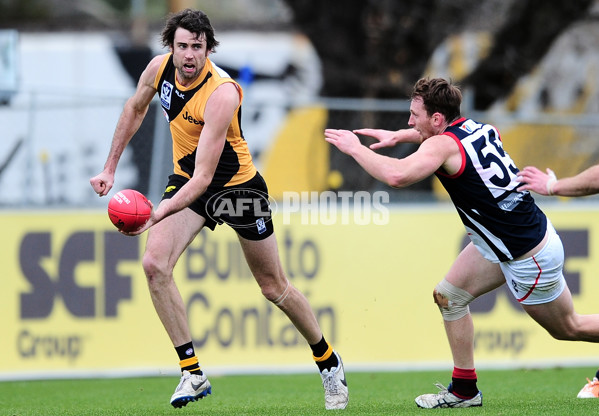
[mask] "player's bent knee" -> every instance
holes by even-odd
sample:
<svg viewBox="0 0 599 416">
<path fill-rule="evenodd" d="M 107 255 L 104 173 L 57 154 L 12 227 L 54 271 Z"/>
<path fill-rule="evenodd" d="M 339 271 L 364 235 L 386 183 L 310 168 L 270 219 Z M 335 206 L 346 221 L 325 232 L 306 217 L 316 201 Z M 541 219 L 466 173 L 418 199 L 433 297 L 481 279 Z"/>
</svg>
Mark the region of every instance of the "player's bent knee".
<svg viewBox="0 0 599 416">
<path fill-rule="evenodd" d="M 453 285 L 444 279 L 436 286 L 433 292 L 434 301 L 437 305 L 445 321 L 455 321 L 469 314 L 469 305 L 475 298 L 468 292 Z"/>
<path fill-rule="evenodd" d="M 152 275 L 158 273 L 160 269 L 160 265 L 155 256 L 151 255 L 150 253 L 146 252 L 143 256 L 142 261 L 142 265 L 143 269 L 147 276 L 148 275 Z"/>
<path fill-rule="evenodd" d="M 269 286 L 263 286 L 259 289 L 261 289 L 261 293 L 267 300 L 271 302 L 275 300 L 279 295 L 279 291 L 277 291 L 275 287 Z"/>
<path fill-rule="evenodd" d="M 146 252 L 142 259 L 142 267 L 150 285 L 154 284 L 158 284 L 161 282 L 163 282 L 171 276 L 172 276 L 172 271 L 168 269 L 168 265 L 164 262 L 160 261 L 157 257 L 147 252 Z"/>
<path fill-rule="evenodd" d="M 287 280 L 286 285 L 282 290 L 278 285 L 274 285 L 269 287 L 262 287 L 262 293 L 265 298 L 277 306 L 281 305 L 291 292 L 293 288 L 290 284 L 289 280 Z"/>
</svg>

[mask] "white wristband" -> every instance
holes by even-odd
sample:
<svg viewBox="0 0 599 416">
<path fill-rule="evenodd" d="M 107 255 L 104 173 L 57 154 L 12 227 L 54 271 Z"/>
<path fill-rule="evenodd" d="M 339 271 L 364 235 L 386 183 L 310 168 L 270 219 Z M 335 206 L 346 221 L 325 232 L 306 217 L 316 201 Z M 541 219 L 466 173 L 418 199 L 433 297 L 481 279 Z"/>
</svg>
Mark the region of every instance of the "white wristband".
<svg viewBox="0 0 599 416">
<path fill-rule="evenodd" d="M 548 169 L 547 168 L 548 172 L 549 178 L 547 182 L 546 183 L 546 190 L 548 195 L 550 196 L 554 195 L 553 191 L 553 187 L 556 182 L 557 182 L 557 178 L 555 174 L 552 170 Z"/>
</svg>

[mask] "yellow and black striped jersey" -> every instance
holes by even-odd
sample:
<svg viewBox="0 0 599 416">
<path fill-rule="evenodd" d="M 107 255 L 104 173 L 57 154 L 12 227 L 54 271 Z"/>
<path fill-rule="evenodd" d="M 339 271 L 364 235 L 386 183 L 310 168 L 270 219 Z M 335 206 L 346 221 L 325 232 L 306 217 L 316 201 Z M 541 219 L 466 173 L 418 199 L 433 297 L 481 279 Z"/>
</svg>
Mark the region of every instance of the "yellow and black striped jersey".
<svg viewBox="0 0 599 416">
<path fill-rule="evenodd" d="M 154 87 L 158 92 L 162 109 L 169 124 L 173 142 L 173 155 L 174 173 L 190 178 L 193 174 L 195 166 L 195 158 L 199 140 L 204 124 L 204 112 L 208 99 L 217 87 L 228 82 L 234 83 L 239 90 L 241 103 L 243 94 L 241 87 L 224 71 L 207 59 L 204 67 L 197 80 L 192 84 L 186 87 L 181 86 L 176 79 L 176 69 L 173 63 L 172 54 L 166 54 L 154 81 Z M 257 172 L 241 129 L 241 104 L 235 113 L 227 131 L 226 142 L 210 186 L 224 187 L 241 184 L 253 178 Z"/>
</svg>

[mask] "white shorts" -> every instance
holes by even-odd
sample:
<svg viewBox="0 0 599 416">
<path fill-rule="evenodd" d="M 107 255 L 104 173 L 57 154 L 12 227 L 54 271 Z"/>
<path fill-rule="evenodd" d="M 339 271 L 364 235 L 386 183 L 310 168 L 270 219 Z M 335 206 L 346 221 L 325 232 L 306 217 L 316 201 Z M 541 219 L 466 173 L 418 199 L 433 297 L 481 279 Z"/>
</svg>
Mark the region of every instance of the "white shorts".
<svg viewBox="0 0 599 416">
<path fill-rule="evenodd" d="M 559 297 L 567 285 L 563 276 L 564 254 L 564 249 L 560 238 L 552 225 L 548 222 L 548 239 L 544 247 L 535 255 L 526 259 L 509 261 L 500 263 L 507 285 L 518 302 L 525 305 L 530 305 L 548 303 Z"/>
</svg>

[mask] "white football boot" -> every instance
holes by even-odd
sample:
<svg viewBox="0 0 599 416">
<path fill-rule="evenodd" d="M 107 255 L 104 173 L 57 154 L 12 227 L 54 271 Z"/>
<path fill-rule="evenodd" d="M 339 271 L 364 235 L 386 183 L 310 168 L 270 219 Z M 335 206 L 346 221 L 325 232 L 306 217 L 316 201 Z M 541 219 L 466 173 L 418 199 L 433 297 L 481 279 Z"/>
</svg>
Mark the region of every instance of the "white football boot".
<svg viewBox="0 0 599 416">
<path fill-rule="evenodd" d="M 187 405 L 187 403 L 201 399 L 211 393 L 211 385 L 206 376 L 202 375 L 191 374 L 186 370 L 184 370 L 180 381 L 170 401 L 171 405 L 176 408 L 180 408 Z"/>
<path fill-rule="evenodd" d="M 470 399 L 462 399 L 456 396 L 440 383 L 434 383 L 441 390 L 437 393 L 431 394 L 426 394 L 419 396 L 415 399 L 416 404 L 421 408 L 448 408 L 471 407 L 477 407 L 482 406 L 482 392 L 479 391 L 476 396 Z"/>
<path fill-rule="evenodd" d="M 320 372 L 325 392 L 325 407 L 327 410 L 338 409 L 345 409 L 348 403 L 349 397 L 348 389 L 341 357 L 335 352 L 334 353 L 338 359 L 339 363 L 337 367 L 333 367 L 329 370 L 326 369 Z"/>
</svg>

